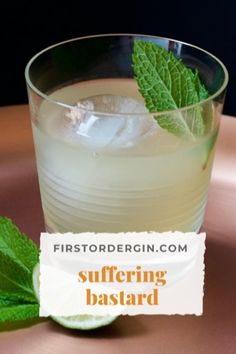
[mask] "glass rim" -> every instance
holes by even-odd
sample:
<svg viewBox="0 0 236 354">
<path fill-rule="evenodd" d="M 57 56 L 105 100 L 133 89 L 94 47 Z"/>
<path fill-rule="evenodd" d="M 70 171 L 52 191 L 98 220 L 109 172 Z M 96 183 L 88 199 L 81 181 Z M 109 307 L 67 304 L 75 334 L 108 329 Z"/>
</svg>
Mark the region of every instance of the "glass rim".
<svg viewBox="0 0 236 354">
<path fill-rule="evenodd" d="M 153 112 L 144 112 L 140 113 L 136 112 L 130 112 L 120 113 L 118 112 L 112 113 L 112 116 L 127 116 L 131 117 L 140 116 L 140 115 L 145 116 L 155 115 L 156 116 L 169 115 L 180 112 L 191 110 L 212 100 L 218 96 L 224 91 L 227 86 L 229 80 L 229 76 L 228 71 L 222 61 L 208 51 L 197 46 L 186 42 L 166 37 L 151 35 L 144 34 L 126 33 L 109 33 L 105 34 L 100 34 L 84 36 L 73 38 L 53 44 L 45 48 L 34 55 L 28 62 L 25 68 L 25 79 L 28 86 L 37 94 L 42 98 L 51 103 L 65 108 L 72 109 L 77 109 L 86 112 L 90 114 L 95 114 L 105 116 L 110 116 L 112 112 L 104 112 L 91 109 L 88 109 L 84 107 L 67 104 L 61 101 L 53 99 L 48 95 L 39 90 L 32 82 L 29 76 L 29 71 L 32 64 L 39 56 L 48 51 L 56 47 L 70 42 L 89 39 L 107 37 L 139 37 L 154 38 L 158 39 L 171 41 L 182 44 L 187 46 L 192 47 L 206 54 L 215 60 L 220 66 L 223 70 L 224 74 L 224 80 L 220 88 L 214 93 L 207 98 L 197 103 L 179 108 L 174 109 L 170 110 Z"/>
</svg>

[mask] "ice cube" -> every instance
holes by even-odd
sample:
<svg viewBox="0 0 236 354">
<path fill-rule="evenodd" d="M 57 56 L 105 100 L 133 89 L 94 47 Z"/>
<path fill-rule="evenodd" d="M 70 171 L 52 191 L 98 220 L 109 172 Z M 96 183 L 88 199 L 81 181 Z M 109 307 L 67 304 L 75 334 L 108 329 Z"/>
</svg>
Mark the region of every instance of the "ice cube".
<svg viewBox="0 0 236 354">
<path fill-rule="evenodd" d="M 147 111 L 147 110 L 143 103 L 139 101 L 129 97 L 110 95 L 101 95 L 97 96 L 93 96 L 79 102 L 76 107 L 66 114 L 74 128 L 78 139 L 80 136 L 80 142 L 89 144 L 93 147 L 100 148 L 106 147 L 115 148 L 128 147 L 133 146 L 139 142 L 139 140 L 144 138 L 152 134 L 158 129 L 158 125 L 152 116 L 144 115 Z M 136 113 L 138 115 L 131 115 Z"/>
<path fill-rule="evenodd" d="M 146 113 L 147 110 L 143 102 L 137 100 L 130 97 L 125 96 L 109 95 L 96 95 L 98 96 L 93 96 L 83 100 L 77 103 L 77 106 L 88 110 L 92 110 L 97 112 L 116 113 Z"/>
</svg>

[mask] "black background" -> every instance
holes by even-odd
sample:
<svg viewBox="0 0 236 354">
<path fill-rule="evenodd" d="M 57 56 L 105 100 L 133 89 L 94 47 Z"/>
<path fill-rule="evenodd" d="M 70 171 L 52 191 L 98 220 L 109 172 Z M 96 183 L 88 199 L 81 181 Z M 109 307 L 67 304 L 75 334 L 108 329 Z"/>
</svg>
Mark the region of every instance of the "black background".
<svg viewBox="0 0 236 354">
<path fill-rule="evenodd" d="M 236 14 L 234 2 L 228 0 L 219 2 L 215 1 L 156 1 L 147 0 L 133 2 L 129 1 L 111 1 L 107 3 L 100 1 L 81 1 L 74 2 L 67 1 L 65 5 L 61 5 L 57 2 L 44 3 L 36 1 L 4 4 L 0 4 L 0 28 L 1 32 L 0 76 L 1 81 L 0 106 L 27 102 L 24 74 L 24 68 L 30 57 L 46 47 L 57 42 L 79 36 L 103 33 L 139 33 L 157 35 L 173 38 L 194 44 L 203 48 L 215 55 L 224 62 L 229 71 L 230 78 L 224 112 L 228 114 L 236 115 L 236 98 L 233 93 L 236 89 Z"/>
</svg>

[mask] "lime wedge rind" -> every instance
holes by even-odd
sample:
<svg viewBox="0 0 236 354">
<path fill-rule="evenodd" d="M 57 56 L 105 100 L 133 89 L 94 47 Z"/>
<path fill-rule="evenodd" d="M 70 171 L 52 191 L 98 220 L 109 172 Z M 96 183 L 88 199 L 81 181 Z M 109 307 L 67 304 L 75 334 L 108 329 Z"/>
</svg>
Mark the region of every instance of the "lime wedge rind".
<svg viewBox="0 0 236 354">
<path fill-rule="evenodd" d="M 51 316 L 52 319 L 56 322 L 64 327 L 72 329 L 85 330 L 90 330 L 99 328 L 110 324 L 119 316 L 112 316 L 108 315 L 104 316 L 82 315 L 77 315 L 75 316 Z M 40 267 L 38 263 L 34 268 L 33 273 L 32 281 L 35 294 L 36 297 L 39 303 L 40 295 L 40 291 L 39 293 L 40 285 Z"/>
</svg>

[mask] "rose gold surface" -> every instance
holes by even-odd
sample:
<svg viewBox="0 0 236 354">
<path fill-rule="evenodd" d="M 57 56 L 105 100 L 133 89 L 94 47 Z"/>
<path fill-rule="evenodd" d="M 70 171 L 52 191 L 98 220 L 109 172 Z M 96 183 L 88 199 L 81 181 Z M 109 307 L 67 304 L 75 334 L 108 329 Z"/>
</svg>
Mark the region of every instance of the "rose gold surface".
<svg viewBox="0 0 236 354">
<path fill-rule="evenodd" d="M 18 325 L 0 325 L 0 354 L 72 354 L 76 353 L 89 354 L 146 353 L 151 354 L 236 354 L 236 348 L 236 174 L 236 119 L 223 116 L 220 135 L 217 145 L 217 150 L 210 190 L 208 206 L 203 230 L 207 230 L 206 272 L 204 307 L 204 315 L 200 317 L 190 316 L 150 316 L 122 317 L 109 327 L 90 332 L 80 332 L 64 329 L 50 320 L 22 328 Z M 19 227 L 36 240 L 43 229 L 43 224 L 36 173 L 28 111 L 28 106 L 0 107 L 0 215 L 5 215 L 11 218 Z"/>
</svg>

